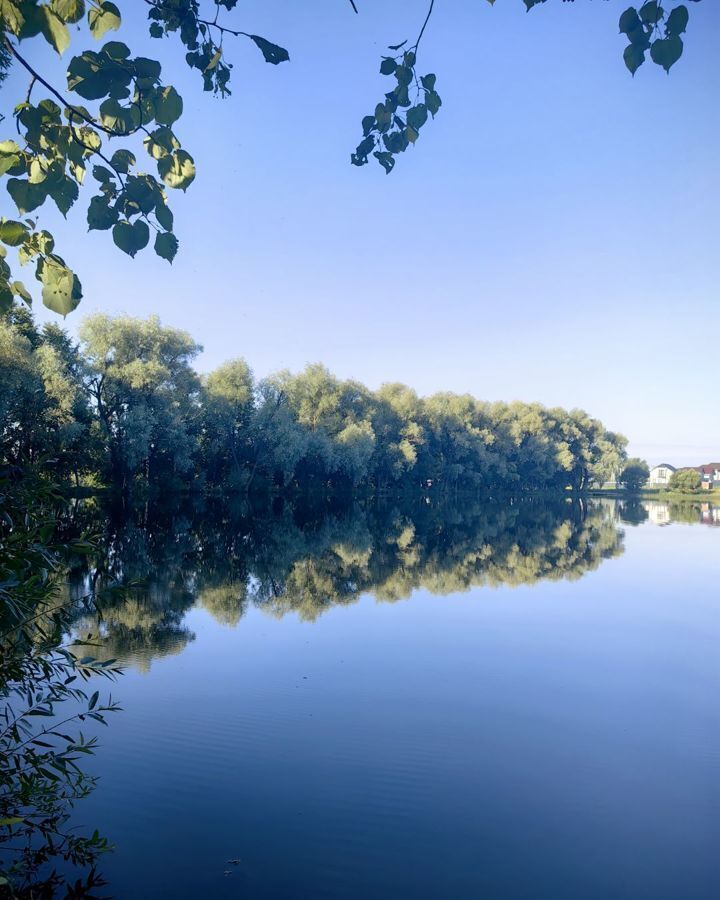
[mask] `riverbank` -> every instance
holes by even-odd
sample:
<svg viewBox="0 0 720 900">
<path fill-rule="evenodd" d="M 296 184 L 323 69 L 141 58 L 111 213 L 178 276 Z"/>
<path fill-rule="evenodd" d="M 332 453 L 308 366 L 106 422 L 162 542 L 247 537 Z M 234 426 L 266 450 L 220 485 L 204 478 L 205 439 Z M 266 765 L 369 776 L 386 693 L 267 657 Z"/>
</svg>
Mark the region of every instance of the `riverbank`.
<svg viewBox="0 0 720 900">
<path fill-rule="evenodd" d="M 587 491 L 587 495 L 592 496 L 619 499 L 637 499 L 654 500 L 666 502 L 707 502 L 720 503 L 720 490 L 701 490 L 691 493 L 675 491 L 658 488 L 645 488 L 635 491 L 631 491 L 614 488 L 600 488 Z"/>
</svg>

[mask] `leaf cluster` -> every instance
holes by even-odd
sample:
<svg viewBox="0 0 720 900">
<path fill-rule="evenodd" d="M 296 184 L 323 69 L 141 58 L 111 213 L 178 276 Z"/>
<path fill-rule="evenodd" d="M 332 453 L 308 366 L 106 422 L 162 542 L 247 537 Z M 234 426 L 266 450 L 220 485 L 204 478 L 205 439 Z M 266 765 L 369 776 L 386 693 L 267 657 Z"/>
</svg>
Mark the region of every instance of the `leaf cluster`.
<svg viewBox="0 0 720 900">
<path fill-rule="evenodd" d="M 435 73 L 418 77 L 416 70 L 416 54 L 412 49 L 396 57 L 389 56 L 383 57 L 380 68 L 381 74 L 395 78 L 396 84 L 385 96 L 384 101 L 377 104 L 374 114 L 362 118 L 363 138 L 351 157 L 352 164 L 358 166 L 367 164 L 371 154 L 388 174 L 393 170 L 397 156 L 418 140 L 421 129 L 430 117 L 434 118 L 443 103 L 435 88 L 436 78 Z"/>
<path fill-rule="evenodd" d="M 110 0 L 0 0 L 0 77 L 10 57 L 26 69 L 31 79 L 25 100 L 16 106 L 14 114 L 20 140 L 0 141 L 0 172 L 21 218 L 52 200 L 64 216 L 74 207 L 88 171 L 99 188 L 88 204 L 87 219 L 90 230 L 111 230 L 115 244 L 132 258 L 152 241 L 156 254 L 172 263 L 179 245 L 167 199 L 167 189 L 188 189 L 196 174 L 194 161 L 173 130 L 184 108 L 177 90 L 163 82 L 158 60 L 132 56 L 128 46 L 111 40 L 98 50 L 86 50 L 69 60 L 66 85 L 61 89 L 49 83 L 19 52 L 24 40 L 41 38 L 60 55 L 71 45 L 71 35 L 82 23 L 97 41 L 122 25 L 120 6 Z M 351 164 L 364 167 L 372 156 L 388 174 L 392 171 L 399 155 L 416 142 L 427 121 L 438 114 L 442 101 L 435 88 L 435 74 L 418 75 L 416 64 L 419 46 L 433 12 L 436 0 L 429 0 L 426 17 L 413 46 L 407 40 L 388 48 L 399 55 L 382 57 L 380 72 L 397 83 L 362 121 L 362 139 L 351 156 Z M 288 50 L 266 38 L 225 24 L 224 15 L 239 6 L 235 0 L 147 0 L 149 33 L 154 38 L 178 37 L 185 51 L 185 63 L 200 74 L 204 89 L 224 97 L 229 94 L 232 64 L 227 58 L 226 39 L 230 37 L 250 40 L 266 62 L 276 66 L 290 59 Z M 65 316 L 82 300 L 82 285 L 72 269 L 56 251 L 54 238 L 46 231 L 37 232 L 35 219 L 0 220 L 0 311 L 8 309 L 16 297 L 29 304 L 33 298 L 25 284 L 12 275 L 6 247 L 17 248 L 20 265 L 33 262 L 45 305 Z M 681 55 L 689 14 L 686 5 L 675 5 L 669 12 L 656 0 L 647 0 L 640 8 L 630 7 L 620 17 L 620 31 L 629 39 L 623 58 L 633 75 L 649 53 L 652 61 L 668 71 Z M 137 148 L 108 149 L 108 142 L 140 135 L 157 172 L 150 173 L 137 166 Z M 40 85 L 51 94 L 33 105 L 32 94 Z M 523 0 L 528 11 L 546 0 Z M 70 93 L 98 108 L 67 100 Z"/>
<path fill-rule="evenodd" d="M 660 66 L 667 72 L 681 57 L 684 46 L 681 36 L 686 30 L 689 19 L 689 9 L 683 4 L 676 6 L 668 13 L 658 0 L 647 0 L 640 8 L 630 7 L 624 11 L 619 20 L 619 32 L 627 37 L 628 43 L 622 56 L 628 69 L 633 75 L 644 62 L 649 50 L 651 61 Z"/>
<path fill-rule="evenodd" d="M 22 57 L 18 45 L 29 38 L 43 37 L 59 55 L 70 47 L 70 27 L 84 19 L 92 36 L 99 40 L 122 24 L 119 7 L 108 0 L 0 0 L 0 13 L 7 33 L 2 46 L 32 75 L 27 97 L 13 110 L 20 139 L 0 142 L 0 176 L 7 176 L 6 186 L 22 218 L 52 200 L 64 217 L 74 207 L 88 173 L 97 184 L 98 193 L 90 199 L 87 211 L 88 230 L 111 230 L 115 245 L 132 257 L 149 245 L 153 231 L 156 254 L 172 263 L 179 248 L 166 189 L 187 190 L 196 175 L 195 162 L 173 130 L 183 111 L 183 100 L 173 86 L 163 83 L 159 61 L 132 55 L 126 43 L 109 41 L 98 50 L 86 50 L 69 60 L 65 89 L 54 88 Z M 17 248 L 19 264 L 33 263 L 45 306 L 64 316 L 82 300 L 82 284 L 63 257 L 56 253 L 53 235 L 36 229 L 36 219 L 4 219 L 0 220 L 0 310 L 8 310 L 16 296 L 30 305 L 33 296 L 23 282 L 13 278 L 5 247 Z M 186 61 L 190 67 L 201 69 L 206 89 L 227 95 L 230 66 L 223 61 L 222 38 L 227 30 L 215 19 L 204 21 L 194 0 L 155 0 L 149 3 L 150 34 L 157 38 L 176 31 L 187 48 Z M 108 149 L 107 143 L 139 135 L 157 173 L 143 171 L 132 148 Z M 258 35 L 247 35 L 270 63 L 277 64 L 290 58 L 285 50 Z M 52 94 L 35 105 L 30 100 L 39 83 Z M 216 11 L 233 9 L 235 0 L 217 0 Z M 76 94 L 82 102 L 68 102 L 66 94 Z M 98 104 L 92 112 L 84 103 Z"/>
<path fill-rule="evenodd" d="M 187 51 L 185 58 L 188 65 L 200 72 L 205 90 L 225 97 L 232 93 L 228 85 L 231 76 L 232 64 L 224 56 L 223 39 L 226 34 L 249 38 L 260 50 L 266 62 L 275 65 L 290 60 L 286 49 L 260 36 L 225 27 L 219 20 L 220 9 L 230 11 L 236 7 L 238 0 L 214 0 L 216 11 L 213 19 L 202 18 L 198 0 L 150 0 L 148 17 L 150 21 L 149 34 L 155 38 L 161 38 L 176 32 Z"/>
</svg>

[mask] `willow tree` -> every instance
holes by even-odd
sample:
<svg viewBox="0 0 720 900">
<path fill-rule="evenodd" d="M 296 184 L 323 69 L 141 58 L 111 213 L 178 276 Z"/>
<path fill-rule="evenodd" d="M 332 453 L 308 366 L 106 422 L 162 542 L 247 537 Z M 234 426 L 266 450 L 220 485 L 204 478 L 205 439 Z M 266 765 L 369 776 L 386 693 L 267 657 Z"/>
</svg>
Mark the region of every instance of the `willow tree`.
<svg viewBox="0 0 720 900">
<path fill-rule="evenodd" d="M 19 264 L 32 264 L 46 306 L 65 316 L 82 300 L 81 281 L 57 249 L 55 236 L 38 226 L 32 214 L 50 199 L 65 217 L 79 201 L 81 190 L 88 181 L 86 215 L 89 229 L 110 231 L 117 248 L 133 257 L 151 244 L 158 255 L 171 263 L 180 247 L 168 198 L 173 190 L 187 190 L 196 178 L 195 160 L 176 129 L 183 112 L 183 99 L 165 76 L 157 60 L 135 55 L 126 43 L 106 38 L 121 29 L 123 0 L 0 0 L 0 77 L 12 63 L 27 71 L 28 85 L 11 112 L 17 134 L 0 142 L 0 172 L 20 218 L 0 218 L 0 311 L 19 299 L 30 305 L 33 297 L 25 284 L 13 276 L 5 247 L 15 248 Z M 426 0 L 415 37 L 390 46 L 380 60 L 380 72 L 387 80 L 381 101 L 361 121 L 362 139 L 350 156 L 351 164 L 363 167 L 372 158 L 389 173 L 400 155 L 416 143 L 424 126 L 439 113 L 442 104 L 436 74 L 418 68 L 437 0 Z M 274 66 L 290 61 L 288 51 L 264 37 L 242 30 L 237 0 L 145 0 L 150 36 L 180 42 L 184 62 L 199 74 L 204 90 L 224 97 L 231 93 L 231 39 L 244 41 Z M 622 57 L 633 75 L 647 57 L 667 71 L 680 58 L 689 15 L 686 5 L 649 0 L 638 8 L 630 7 L 620 17 L 619 28 L 627 43 Z M 92 38 L 99 43 L 69 57 L 65 83 L 53 83 L 42 70 L 42 55 L 34 51 L 32 65 L 24 48 L 27 41 L 45 42 L 46 52 L 64 55 L 76 41 Z M 361 13 L 361 0 L 348 0 L 348 12 Z M 528 11 L 546 0 L 522 0 Z"/>
</svg>

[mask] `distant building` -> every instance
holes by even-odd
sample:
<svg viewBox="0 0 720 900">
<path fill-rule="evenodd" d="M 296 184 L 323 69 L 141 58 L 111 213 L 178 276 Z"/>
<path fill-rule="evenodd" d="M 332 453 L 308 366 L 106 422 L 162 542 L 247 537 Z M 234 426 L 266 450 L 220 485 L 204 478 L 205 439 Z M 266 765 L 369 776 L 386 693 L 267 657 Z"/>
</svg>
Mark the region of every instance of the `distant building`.
<svg viewBox="0 0 720 900">
<path fill-rule="evenodd" d="M 655 466 L 651 468 L 647 484 L 653 487 L 667 487 L 673 474 L 677 470 L 672 465 L 664 463 Z"/>
<path fill-rule="evenodd" d="M 696 467 L 696 471 L 698 471 L 701 477 L 701 485 L 702 489 L 707 490 L 720 489 L 720 462 L 715 462 Z"/>
</svg>

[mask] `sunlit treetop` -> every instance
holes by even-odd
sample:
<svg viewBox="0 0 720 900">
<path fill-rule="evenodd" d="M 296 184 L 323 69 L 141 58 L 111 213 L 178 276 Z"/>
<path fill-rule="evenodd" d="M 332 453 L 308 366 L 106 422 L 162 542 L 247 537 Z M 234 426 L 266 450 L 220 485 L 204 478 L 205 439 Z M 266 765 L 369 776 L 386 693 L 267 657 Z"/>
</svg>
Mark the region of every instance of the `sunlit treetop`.
<svg viewBox="0 0 720 900">
<path fill-rule="evenodd" d="M 78 200 L 86 179 L 93 188 L 86 211 L 88 229 L 111 230 L 114 243 L 132 258 L 152 242 L 157 255 L 172 263 L 179 245 L 168 200 L 170 190 L 187 190 L 197 176 L 194 159 L 175 130 L 184 108 L 177 90 L 163 78 L 159 61 L 134 55 L 125 43 L 110 38 L 122 27 L 121 5 L 107 0 L 0 0 L 0 82 L 12 63 L 27 71 L 29 86 L 13 110 L 16 135 L 0 142 L 0 172 L 19 218 L 0 218 L 0 312 L 9 308 L 17 298 L 30 305 L 33 297 L 22 281 L 14 280 L 6 248 L 14 248 L 20 265 L 33 264 L 45 306 L 64 316 L 73 310 L 83 297 L 79 277 L 56 251 L 55 238 L 31 215 L 50 198 L 65 217 Z M 429 0 L 416 37 L 390 46 L 380 62 L 380 73 L 391 82 L 372 113 L 362 117 L 362 139 L 350 158 L 353 165 L 362 167 L 373 157 L 389 174 L 399 155 L 416 143 L 424 126 L 439 113 L 442 104 L 435 73 L 420 74 L 417 68 L 421 45 L 439 0 Z M 180 41 L 186 63 L 202 79 L 204 90 L 224 97 L 232 92 L 228 39 L 241 40 L 273 66 L 289 61 L 288 51 L 264 37 L 241 30 L 233 15 L 239 0 L 141 0 L 147 5 L 149 33 L 154 38 Z M 689 15 L 686 5 L 649 0 L 638 8 L 630 7 L 620 17 L 619 30 L 628 41 L 622 57 L 633 75 L 648 56 L 667 71 L 680 58 Z M 63 56 L 74 41 L 68 26 L 83 25 L 72 32 L 84 40 L 88 33 L 98 43 L 69 58 L 65 84 L 53 84 L 25 56 L 24 42 L 34 39 L 47 42 L 47 49 Z M 348 0 L 349 12 L 361 13 L 361 0 Z M 547 0 L 522 0 L 528 10 Z"/>
</svg>

